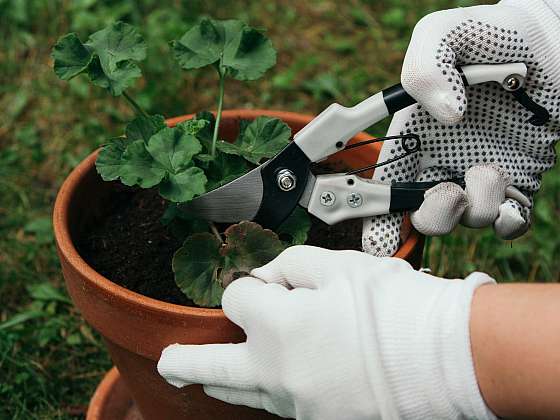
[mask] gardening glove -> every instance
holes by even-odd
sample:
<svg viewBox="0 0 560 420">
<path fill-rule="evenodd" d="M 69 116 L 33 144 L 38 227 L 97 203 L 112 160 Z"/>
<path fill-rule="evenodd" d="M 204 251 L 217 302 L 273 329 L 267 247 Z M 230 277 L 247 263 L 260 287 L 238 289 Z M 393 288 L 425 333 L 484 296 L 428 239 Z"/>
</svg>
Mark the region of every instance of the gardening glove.
<svg viewBox="0 0 560 420">
<path fill-rule="evenodd" d="M 224 292 L 222 304 L 225 315 L 245 331 L 248 340 L 242 344 L 172 345 L 164 349 L 157 370 L 169 383 L 177 387 L 200 382 L 208 395 L 229 403 L 264 409 L 279 416 L 301 419 L 462 419 L 466 418 L 493 419 L 480 394 L 472 362 L 469 333 L 470 304 L 474 290 L 481 285 L 494 282 L 486 274 L 474 273 L 464 280 L 447 280 L 416 271 L 404 260 L 393 258 L 380 258 L 356 251 L 332 251 L 310 246 L 295 246 L 286 250 L 270 263 L 251 272 L 252 276 L 236 280 Z"/>
<path fill-rule="evenodd" d="M 374 175 L 375 180 L 387 183 L 395 181 L 436 181 L 465 176 L 466 190 L 452 184 L 438 185 L 425 194 L 425 202 L 411 217 L 412 224 L 425 235 L 441 235 L 449 233 L 458 223 L 477 228 L 493 226 L 498 236 L 504 239 L 514 239 L 529 229 L 533 195 L 540 188 L 541 174 L 555 164 L 554 144 L 559 137 L 560 101 L 558 94 L 560 87 L 560 0 L 504 0 L 495 5 L 453 9 L 437 12 L 424 17 L 416 26 L 403 64 L 402 85 L 420 103 L 395 114 L 387 135 L 417 134 L 421 140 L 421 151 L 377 170 Z M 531 99 L 551 112 L 551 120 L 542 127 L 532 126 L 528 121 L 531 114 L 496 82 L 466 87 L 456 69 L 457 64 L 524 62 L 529 67 L 525 87 Z M 400 245 L 400 233 L 403 213 L 365 219 L 363 229 L 363 247 L 366 252 L 380 256 L 393 255 Z M 383 146 L 379 161 L 384 161 L 403 154 L 403 149 L 388 140 Z"/>
</svg>

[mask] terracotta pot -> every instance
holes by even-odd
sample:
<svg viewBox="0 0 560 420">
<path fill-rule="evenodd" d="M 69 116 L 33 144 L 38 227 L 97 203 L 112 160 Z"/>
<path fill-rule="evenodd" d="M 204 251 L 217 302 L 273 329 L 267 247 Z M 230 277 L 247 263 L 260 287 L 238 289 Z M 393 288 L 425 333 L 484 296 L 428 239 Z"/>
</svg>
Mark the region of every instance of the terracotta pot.
<svg viewBox="0 0 560 420">
<path fill-rule="evenodd" d="M 190 386 L 179 390 L 167 384 L 157 373 L 156 364 L 163 348 L 172 343 L 196 344 L 242 342 L 245 338 L 242 330 L 227 320 L 221 309 L 208 309 L 180 306 L 152 299 L 123 288 L 96 272 L 78 253 L 75 246 L 76 241 L 89 227 L 103 216 L 103 210 L 111 192 L 111 184 L 102 181 L 96 172 L 94 165 L 97 153 L 93 153 L 72 171 L 59 191 L 54 208 L 54 231 L 63 273 L 70 296 L 88 323 L 102 334 L 112 358 L 145 420 L 153 420 L 179 418 L 201 419 L 255 419 L 278 418 L 262 411 L 227 404 L 206 396 L 199 385 Z M 282 118 L 296 132 L 308 123 L 312 117 L 293 113 L 261 110 L 231 110 L 223 113 L 222 134 L 224 138 L 235 138 L 239 119 L 253 119 L 261 114 Z M 340 153 L 331 158 L 331 162 L 357 167 L 376 161 L 380 147 L 376 145 Z M 423 239 L 412 230 L 397 255 L 418 266 L 422 253 Z M 192 116 L 169 119 L 168 124 L 173 125 Z M 353 141 L 363 140 L 371 136 L 362 132 Z"/>
</svg>

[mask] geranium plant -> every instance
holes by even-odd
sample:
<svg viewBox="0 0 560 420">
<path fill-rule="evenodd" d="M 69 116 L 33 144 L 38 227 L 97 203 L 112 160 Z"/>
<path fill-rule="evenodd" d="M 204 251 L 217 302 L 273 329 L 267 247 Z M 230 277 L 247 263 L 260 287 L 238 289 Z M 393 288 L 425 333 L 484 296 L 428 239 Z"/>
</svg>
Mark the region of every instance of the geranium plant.
<svg viewBox="0 0 560 420">
<path fill-rule="evenodd" d="M 54 71 L 61 80 L 69 80 L 82 74 L 87 76 L 92 84 L 108 90 L 114 96 L 122 96 L 134 110 L 136 116 L 125 126 L 124 135 L 110 139 L 101 149 L 96 162 L 97 171 L 105 181 L 118 181 L 130 187 L 153 188 L 170 203 L 161 221 L 186 239 L 174 256 L 172 265 L 177 285 L 196 305 L 211 307 L 219 306 L 224 287 L 239 275 L 268 262 L 289 245 L 305 242 L 311 223 L 305 211 L 298 210 L 275 232 L 263 228 L 256 223 L 245 221 L 220 230 L 217 226 L 182 212 L 177 206 L 242 175 L 277 153 L 289 143 L 291 129 L 280 119 L 262 116 L 252 121 L 240 121 L 239 136 L 231 143 L 220 139 L 220 126 L 226 81 L 230 78 L 245 81 L 256 80 L 276 63 L 276 53 L 269 39 L 261 32 L 240 21 L 205 19 L 190 29 L 179 39 L 170 43 L 173 56 L 184 70 L 212 67 L 217 72 L 217 115 L 206 111 L 197 113 L 196 117 L 171 128 L 166 125 L 164 116 L 147 114 L 126 90 L 142 75 L 138 63 L 146 58 L 146 45 L 142 36 L 132 25 L 116 22 L 93 34 L 84 43 L 74 32 L 63 36 L 53 48 Z"/>
</svg>

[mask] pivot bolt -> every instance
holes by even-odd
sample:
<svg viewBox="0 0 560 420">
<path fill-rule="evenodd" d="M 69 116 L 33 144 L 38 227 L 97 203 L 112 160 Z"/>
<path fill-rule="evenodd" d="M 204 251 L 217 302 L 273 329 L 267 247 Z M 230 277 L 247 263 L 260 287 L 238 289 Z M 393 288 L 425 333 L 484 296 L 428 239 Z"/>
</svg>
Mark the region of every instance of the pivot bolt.
<svg viewBox="0 0 560 420">
<path fill-rule="evenodd" d="M 359 207 L 362 205 L 363 201 L 361 194 L 353 192 L 347 196 L 347 203 L 350 207 L 355 208 Z"/>
<path fill-rule="evenodd" d="M 509 75 L 504 81 L 503 85 L 506 90 L 512 92 L 517 90 L 521 88 L 523 83 L 521 77 L 517 75 Z"/>
<path fill-rule="evenodd" d="M 329 207 L 334 205 L 336 201 L 336 197 L 334 193 L 330 191 L 326 191 L 321 193 L 320 198 L 320 203 L 324 206 Z"/>
<path fill-rule="evenodd" d="M 277 183 L 279 188 L 283 191 L 289 191 L 293 190 L 296 186 L 296 177 L 292 171 L 288 169 L 283 169 L 278 172 L 277 179 Z"/>
</svg>

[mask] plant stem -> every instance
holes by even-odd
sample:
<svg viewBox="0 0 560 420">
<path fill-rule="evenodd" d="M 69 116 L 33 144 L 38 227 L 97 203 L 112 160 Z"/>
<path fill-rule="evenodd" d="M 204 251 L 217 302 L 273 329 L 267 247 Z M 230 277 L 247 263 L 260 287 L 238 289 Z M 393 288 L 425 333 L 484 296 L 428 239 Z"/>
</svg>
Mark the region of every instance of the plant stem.
<svg viewBox="0 0 560 420">
<path fill-rule="evenodd" d="M 124 90 L 122 93 L 124 97 L 132 107 L 137 114 L 148 118 L 148 114 L 139 106 L 137 102 L 133 100 L 131 96 L 129 96 Z"/>
<path fill-rule="evenodd" d="M 427 236 L 425 241 L 424 254 L 423 264 L 423 268 L 430 268 L 430 257 L 431 257 L 430 253 L 432 241 L 432 237 L 431 236 Z"/>
<path fill-rule="evenodd" d="M 213 222 L 210 221 L 208 222 L 210 229 L 215 236 L 215 237 L 219 239 L 220 243 L 224 243 L 222 238 L 216 226 Z"/>
<path fill-rule="evenodd" d="M 220 76 L 219 87 L 218 108 L 216 118 L 213 136 L 212 142 L 211 155 L 213 158 L 215 155 L 216 147 L 219 130 L 219 127 L 221 119 L 223 106 L 224 90 L 225 78 L 225 74 L 218 70 L 219 78 Z"/>
</svg>

